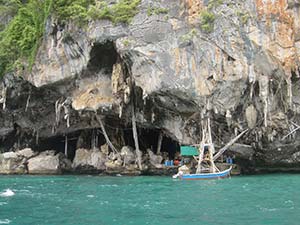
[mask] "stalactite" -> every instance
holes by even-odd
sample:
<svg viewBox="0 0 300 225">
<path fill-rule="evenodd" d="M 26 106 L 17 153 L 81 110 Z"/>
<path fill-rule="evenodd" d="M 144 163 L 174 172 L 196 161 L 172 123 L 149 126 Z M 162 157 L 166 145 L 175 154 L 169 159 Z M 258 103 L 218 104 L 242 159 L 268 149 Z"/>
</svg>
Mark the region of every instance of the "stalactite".
<svg viewBox="0 0 300 225">
<path fill-rule="evenodd" d="M 98 138 L 97 131 L 95 130 L 92 131 L 91 144 L 91 148 L 94 149 L 98 148 Z"/>
<path fill-rule="evenodd" d="M 226 113 L 225 117 L 226 117 L 227 126 L 230 127 L 232 123 L 232 116 L 230 110 L 227 110 Z"/>
<path fill-rule="evenodd" d="M 60 115 L 62 104 L 61 105 L 60 100 L 57 100 L 55 103 L 55 107 L 56 121 L 56 125 L 59 125 L 60 119 Z"/>
<path fill-rule="evenodd" d="M 67 126 L 69 129 L 70 125 L 70 111 L 68 105 L 68 99 L 67 99 L 62 103 L 62 107 L 64 108 L 64 118 L 67 122 Z"/>
<path fill-rule="evenodd" d="M 163 138 L 163 134 L 161 131 L 159 134 L 157 148 L 157 154 L 156 152 L 157 155 L 160 154 L 161 150 L 162 142 Z"/>
<path fill-rule="evenodd" d="M 39 131 L 37 129 L 36 134 L 36 145 L 40 144 L 39 143 Z"/>
<path fill-rule="evenodd" d="M 286 79 L 287 85 L 287 93 L 289 106 L 292 106 L 292 100 L 293 96 L 292 91 L 292 84 L 291 77 L 290 77 Z"/>
<path fill-rule="evenodd" d="M 2 103 L 2 109 L 5 110 L 6 108 L 6 101 L 7 95 L 6 97 L 7 93 L 7 87 L 4 87 L 2 90 L 2 94 L 1 92 L 2 98 L 0 99 L 0 103 Z"/>
<path fill-rule="evenodd" d="M 248 69 L 248 73 L 249 83 L 251 84 L 250 89 L 250 99 L 252 99 L 253 95 L 254 84 L 256 81 L 256 74 L 254 69 L 254 65 L 252 64 L 250 65 L 249 65 Z"/>
<path fill-rule="evenodd" d="M 152 124 L 155 120 L 155 113 L 153 111 L 151 114 L 151 122 Z"/>
<path fill-rule="evenodd" d="M 269 80 L 267 76 L 261 76 L 259 80 L 260 95 L 261 101 L 262 99 L 264 110 L 263 108 L 264 118 L 264 126 L 267 127 L 268 123 L 267 125 L 268 108 L 268 104 L 269 86 Z"/>
<path fill-rule="evenodd" d="M 126 86 L 124 90 L 124 99 L 123 100 L 125 104 L 128 104 L 130 101 L 130 93 L 131 95 L 130 87 L 128 86 Z"/>
<path fill-rule="evenodd" d="M 56 125 L 58 126 L 60 122 L 61 114 L 61 110 L 63 107 L 64 111 L 64 119 L 65 119 L 67 123 L 67 126 L 69 129 L 70 125 L 70 114 L 69 103 L 69 99 L 67 99 L 63 102 L 61 104 L 60 99 L 55 102 L 55 107 L 56 121 Z"/>
<path fill-rule="evenodd" d="M 120 103 L 119 108 L 119 118 L 121 118 L 123 113 L 123 105 L 124 104 Z"/>
</svg>

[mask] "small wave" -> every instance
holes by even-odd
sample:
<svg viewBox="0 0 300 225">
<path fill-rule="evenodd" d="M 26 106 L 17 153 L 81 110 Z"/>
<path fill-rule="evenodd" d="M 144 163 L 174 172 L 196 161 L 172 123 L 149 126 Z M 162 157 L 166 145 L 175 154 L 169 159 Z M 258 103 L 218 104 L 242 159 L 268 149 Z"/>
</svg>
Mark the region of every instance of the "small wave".
<svg viewBox="0 0 300 225">
<path fill-rule="evenodd" d="M 266 208 L 262 207 L 259 209 L 265 212 L 271 212 L 279 210 L 276 208 Z"/>
<path fill-rule="evenodd" d="M 92 198 L 95 196 L 93 195 L 87 195 L 87 197 Z"/>
<path fill-rule="evenodd" d="M 28 193 L 32 193 L 28 190 L 24 189 L 19 189 L 21 190 L 16 190 L 14 191 L 18 191 L 18 192 L 27 194 Z"/>
<path fill-rule="evenodd" d="M 110 203 L 107 201 L 103 201 L 99 203 L 102 205 L 106 205 Z"/>
<path fill-rule="evenodd" d="M 8 219 L 1 220 L 0 218 L 0 224 L 8 224 L 12 221 Z"/>
<path fill-rule="evenodd" d="M 118 187 L 118 185 L 116 184 L 105 184 L 101 185 L 98 186 L 102 187 Z"/>
<path fill-rule="evenodd" d="M 4 192 L 0 193 L 0 196 L 3 197 L 10 197 L 16 194 L 10 189 L 6 189 Z"/>
<path fill-rule="evenodd" d="M 6 202 L 0 202 L 0 206 L 5 205 L 9 204 Z"/>
</svg>

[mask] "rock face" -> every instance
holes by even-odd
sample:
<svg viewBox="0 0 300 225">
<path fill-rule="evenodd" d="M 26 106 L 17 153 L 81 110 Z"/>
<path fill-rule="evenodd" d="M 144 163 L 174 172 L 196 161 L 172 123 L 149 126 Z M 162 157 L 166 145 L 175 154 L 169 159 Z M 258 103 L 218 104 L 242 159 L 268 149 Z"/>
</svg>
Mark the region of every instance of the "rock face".
<svg viewBox="0 0 300 225">
<path fill-rule="evenodd" d="M 88 149 L 77 149 L 76 152 L 76 154 L 72 164 L 73 169 L 82 171 L 85 170 L 96 170 L 101 171 L 105 170 L 105 163 L 107 160 L 107 155 L 102 152 L 98 149 L 86 150 Z"/>
<path fill-rule="evenodd" d="M 129 146 L 125 146 L 123 147 L 122 147 L 121 151 L 121 155 L 123 159 L 124 166 L 130 164 L 135 163 L 136 159 L 134 152 L 133 154 L 133 149 Z"/>
<path fill-rule="evenodd" d="M 0 155 L 0 173 L 3 174 L 21 174 L 26 173 L 25 165 L 24 164 L 25 162 L 22 157 L 18 157 L 18 156 L 16 153 L 12 152 L 7 152 L 5 153 Z"/>
<path fill-rule="evenodd" d="M 156 168 L 161 168 L 162 166 L 163 157 L 159 155 L 155 155 L 152 151 L 148 149 L 149 160 L 150 164 Z"/>
<path fill-rule="evenodd" d="M 66 170 L 70 170 L 71 164 L 71 162 L 65 158 L 65 157 L 62 153 L 57 154 L 56 155 L 54 151 L 45 151 L 34 157 L 28 160 L 28 173 L 31 174 L 59 174 Z"/>
<path fill-rule="evenodd" d="M 55 155 L 55 151 L 47 151 L 40 153 L 34 152 L 29 147 L 25 149 L 14 152 L 7 152 L 0 155 L 0 174 L 28 174 L 26 173 L 33 174 L 59 174 L 63 172 L 63 171 L 67 171 L 71 169 L 71 162 L 61 153 Z"/>
<path fill-rule="evenodd" d="M 24 174 L 28 172 L 27 169 L 27 160 L 34 156 L 37 153 L 35 153 L 29 148 L 28 148 L 15 152 L 8 152 L 1 154 L 0 155 L 0 174 Z"/>
<path fill-rule="evenodd" d="M 65 141 L 65 136 L 77 139 L 81 138 L 83 142 L 76 141 L 79 146 L 71 146 L 73 152 L 92 141 L 88 137 L 93 135 L 93 140 L 105 139 L 97 130 L 101 127 L 95 118 L 95 114 L 101 114 L 109 137 L 116 146 L 133 145 L 125 131 L 130 127 L 132 113 L 134 109 L 139 130 L 162 131 L 165 136 L 180 144 L 191 144 L 198 143 L 202 136 L 201 116 L 210 116 L 216 144 L 220 146 L 227 142 L 245 128 L 252 128 L 239 142 L 252 147 L 253 155 L 250 160 L 266 167 L 277 164 L 286 167 L 296 167 L 300 165 L 296 152 L 281 154 L 270 154 L 271 149 L 276 149 L 283 145 L 294 145 L 295 149 L 299 147 L 300 136 L 297 132 L 282 138 L 300 124 L 299 54 L 300 50 L 299 34 L 300 22 L 300 5 L 294 1 L 252 0 L 240 1 L 226 0 L 219 2 L 199 0 L 161 1 L 143 0 L 139 7 L 139 11 L 130 24 L 114 24 L 106 20 L 92 21 L 84 28 L 80 28 L 71 23 L 67 24 L 55 37 L 51 34 L 51 25 L 56 18 L 49 19 L 43 41 L 38 52 L 32 72 L 24 75 L 25 80 L 10 74 L 4 77 L 0 86 L 1 103 L 0 118 L 0 148 L 3 152 L 27 146 L 41 150 L 52 143 L 59 143 L 55 147 L 63 149 L 59 144 Z M 89 165 L 96 169 L 119 166 L 119 161 L 102 163 L 102 156 L 82 149 L 75 155 L 74 167 Z M 147 14 L 149 7 L 165 8 L 167 13 Z M 156 132 L 141 148 L 144 152 L 154 144 L 150 139 L 157 136 Z M 214 19 L 208 23 L 203 17 L 203 13 L 209 13 Z M 52 169 L 58 164 L 53 162 Z"/>
</svg>

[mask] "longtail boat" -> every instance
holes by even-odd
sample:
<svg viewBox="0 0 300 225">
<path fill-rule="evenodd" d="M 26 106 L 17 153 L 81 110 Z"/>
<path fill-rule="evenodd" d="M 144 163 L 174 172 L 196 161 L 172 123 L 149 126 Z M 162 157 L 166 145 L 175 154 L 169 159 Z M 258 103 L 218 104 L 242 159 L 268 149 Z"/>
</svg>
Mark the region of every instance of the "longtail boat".
<svg viewBox="0 0 300 225">
<path fill-rule="evenodd" d="M 172 176 L 175 180 L 177 178 L 185 180 L 194 180 L 213 179 L 217 179 L 229 177 L 231 172 L 232 166 L 225 170 L 221 171 L 217 168 L 214 162 L 219 156 L 227 150 L 230 145 L 231 145 L 243 135 L 248 130 L 245 130 L 227 144 L 214 155 L 215 151 L 212 141 L 210 125 L 210 119 L 208 118 L 204 123 L 203 121 L 202 134 L 202 140 L 199 145 L 191 146 L 181 146 L 181 156 L 193 156 L 198 163 L 197 168 L 195 173 L 190 174 L 189 171 L 179 169 L 178 173 Z"/>
<path fill-rule="evenodd" d="M 200 146 L 197 150 L 197 148 L 193 146 L 181 146 L 181 155 L 188 156 L 193 156 L 198 162 L 196 173 L 191 174 L 181 170 L 175 175 L 173 177 L 174 179 L 178 178 L 184 180 L 196 180 L 213 179 L 217 179 L 229 177 L 232 168 L 231 166 L 227 169 L 223 171 L 220 171 L 216 166 L 213 159 L 213 153 L 214 149 L 213 144 L 200 144 Z M 198 155 L 197 153 L 198 150 Z"/>
<path fill-rule="evenodd" d="M 204 173 L 186 174 L 178 174 L 178 178 L 182 179 L 183 180 L 196 180 L 213 179 L 218 179 L 223 178 L 230 177 L 230 173 L 232 168 L 232 166 L 226 170 L 222 171 L 213 173 Z M 173 177 L 173 178 L 177 178 L 175 174 Z"/>
</svg>

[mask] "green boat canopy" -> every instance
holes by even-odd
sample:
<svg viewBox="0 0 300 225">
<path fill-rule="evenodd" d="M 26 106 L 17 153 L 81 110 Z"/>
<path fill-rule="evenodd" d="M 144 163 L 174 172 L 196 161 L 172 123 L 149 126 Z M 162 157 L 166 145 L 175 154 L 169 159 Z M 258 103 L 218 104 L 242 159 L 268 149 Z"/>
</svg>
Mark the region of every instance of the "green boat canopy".
<svg viewBox="0 0 300 225">
<path fill-rule="evenodd" d="M 191 146 L 180 146 L 180 151 L 182 156 L 195 156 L 199 155 L 199 153 L 197 147 Z"/>
</svg>

